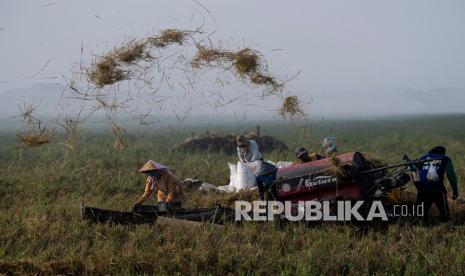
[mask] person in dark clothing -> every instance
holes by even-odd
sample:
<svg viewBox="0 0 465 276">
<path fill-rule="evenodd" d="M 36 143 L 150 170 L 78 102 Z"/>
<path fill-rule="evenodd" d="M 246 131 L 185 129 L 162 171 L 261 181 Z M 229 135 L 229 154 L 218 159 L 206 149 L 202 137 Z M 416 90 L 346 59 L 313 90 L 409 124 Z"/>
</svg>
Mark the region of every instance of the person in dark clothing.
<svg viewBox="0 0 465 276">
<path fill-rule="evenodd" d="M 434 202 L 440 213 L 439 219 L 444 222 L 450 219 L 446 188 L 444 184 L 444 177 L 446 174 L 453 191 L 452 199 L 454 200 L 458 198 L 458 193 L 457 180 L 452 161 L 446 154 L 446 148 L 442 146 L 437 146 L 432 149 L 426 154 L 420 157 L 420 161 L 424 161 L 424 163 L 420 164 L 419 173 L 419 181 L 415 181 L 415 185 L 417 189 L 417 204 L 424 204 L 424 214 L 423 219 L 425 222 L 429 221 L 429 212 L 432 205 Z"/>
<path fill-rule="evenodd" d="M 274 182 L 277 176 L 277 168 L 273 164 L 266 162 L 262 162 L 257 168 L 255 172 L 256 175 L 257 185 L 261 201 L 262 200 L 276 200 L 277 196 L 277 191 Z"/>
<path fill-rule="evenodd" d="M 322 156 L 318 154 L 313 154 L 309 155 L 307 150 L 305 148 L 301 147 L 300 147 L 295 150 L 295 155 L 297 159 L 297 164 L 302 164 L 322 159 Z"/>
</svg>

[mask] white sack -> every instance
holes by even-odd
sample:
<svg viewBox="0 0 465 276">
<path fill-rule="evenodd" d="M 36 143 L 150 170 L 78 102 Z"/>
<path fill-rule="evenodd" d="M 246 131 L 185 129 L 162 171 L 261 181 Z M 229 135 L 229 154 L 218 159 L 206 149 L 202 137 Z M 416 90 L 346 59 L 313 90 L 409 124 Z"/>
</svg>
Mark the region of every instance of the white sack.
<svg viewBox="0 0 465 276">
<path fill-rule="evenodd" d="M 204 192 L 212 192 L 217 190 L 217 187 L 215 185 L 205 182 L 199 187 L 199 191 Z"/>
<path fill-rule="evenodd" d="M 235 191 L 235 187 L 232 187 L 228 185 L 224 186 L 220 186 L 216 188 L 218 189 L 216 191 L 220 193 L 234 193 Z"/>
<path fill-rule="evenodd" d="M 234 188 L 235 190 L 237 179 L 237 168 L 236 164 L 230 163 L 228 161 L 228 165 L 230 170 L 230 176 L 229 187 Z"/>
<path fill-rule="evenodd" d="M 244 189 L 248 189 L 253 187 L 256 186 L 256 179 L 254 174 L 255 162 L 252 162 L 249 166 L 249 163 L 243 163 L 239 161 L 237 164 L 237 176 L 235 185 L 236 191 L 239 191 Z"/>
</svg>

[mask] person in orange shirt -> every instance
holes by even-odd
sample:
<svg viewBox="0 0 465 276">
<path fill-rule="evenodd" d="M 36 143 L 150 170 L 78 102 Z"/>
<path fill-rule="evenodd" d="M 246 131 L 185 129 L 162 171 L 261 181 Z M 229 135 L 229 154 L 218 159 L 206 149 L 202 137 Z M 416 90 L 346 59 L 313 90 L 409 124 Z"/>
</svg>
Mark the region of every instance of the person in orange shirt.
<svg viewBox="0 0 465 276">
<path fill-rule="evenodd" d="M 167 207 L 168 208 L 180 208 L 184 197 L 182 183 L 182 181 L 171 172 L 167 167 L 152 160 L 150 160 L 138 171 L 147 175 L 144 193 L 137 201 L 133 209 L 133 210 L 137 210 L 140 205 L 155 191 L 157 192 L 157 197 L 158 205 Z"/>
</svg>

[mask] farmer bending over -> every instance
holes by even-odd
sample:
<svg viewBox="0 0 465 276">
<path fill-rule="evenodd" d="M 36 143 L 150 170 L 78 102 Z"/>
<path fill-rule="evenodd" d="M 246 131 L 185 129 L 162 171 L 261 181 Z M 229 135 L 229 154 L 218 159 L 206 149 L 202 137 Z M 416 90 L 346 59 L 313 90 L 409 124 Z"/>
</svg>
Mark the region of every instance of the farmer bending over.
<svg viewBox="0 0 465 276">
<path fill-rule="evenodd" d="M 245 136 L 244 135 L 240 135 L 236 137 L 237 149 L 238 156 L 241 162 L 245 163 L 250 162 L 258 161 L 259 160 L 263 160 L 262 154 L 260 153 L 257 142 L 254 140 L 247 140 Z"/>
<path fill-rule="evenodd" d="M 140 205 L 150 196 L 153 191 L 157 191 L 157 195 L 158 205 L 169 208 L 180 208 L 182 203 L 183 193 L 182 181 L 177 178 L 168 168 L 152 160 L 150 160 L 138 171 L 146 174 L 147 176 L 144 193 L 136 203 L 133 210 L 137 210 Z"/>
<path fill-rule="evenodd" d="M 418 191 L 417 196 L 417 204 L 424 204 L 424 214 L 423 219 L 426 223 L 429 219 L 429 211 L 433 203 L 436 205 L 440 213 L 439 219 L 444 222 L 449 219 L 449 208 L 446 194 L 447 192 L 444 183 L 444 175 L 446 174 L 453 191 L 452 199 L 454 200 L 458 198 L 457 180 L 453 166 L 452 160 L 446 155 L 446 148 L 442 146 L 437 146 L 419 159 L 425 161 L 432 159 L 432 161 L 421 164 L 419 170 L 419 181 L 415 182 Z"/>
<path fill-rule="evenodd" d="M 263 201 L 265 198 L 269 199 L 276 196 L 275 188 L 273 184 L 274 180 L 276 180 L 276 176 L 277 168 L 273 165 L 265 161 L 264 163 L 262 154 L 259 152 L 258 145 L 255 140 L 248 140 L 242 135 L 236 137 L 237 149 L 238 155 L 241 162 L 245 163 L 258 161 L 255 171 L 255 175 L 260 197 Z"/>
</svg>

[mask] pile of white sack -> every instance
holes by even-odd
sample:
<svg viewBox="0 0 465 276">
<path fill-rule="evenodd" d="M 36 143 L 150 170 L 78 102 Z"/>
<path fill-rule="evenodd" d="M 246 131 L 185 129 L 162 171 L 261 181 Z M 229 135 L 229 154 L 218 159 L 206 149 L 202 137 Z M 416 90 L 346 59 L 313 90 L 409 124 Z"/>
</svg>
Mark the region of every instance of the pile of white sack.
<svg viewBox="0 0 465 276">
<path fill-rule="evenodd" d="M 199 191 L 206 192 L 214 192 L 212 191 L 223 193 L 234 193 L 238 192 L 242 190 L 255 189 L 257 184 L 256 179 L 254 173 L 257 166 L 259 165 L 260 161 L 244 163 L 239 161 L 238 160 L 237 164 L 229 163 L 228 164 L 230 171 L 230 180 L 229 185 L 217 187 L 209 183 L 203 183 L 199 189 Z M 276 167 L 280 168 L 288 166 L 292 164 L 292 162 L 284 161 L 280 161 L 276 163 L 268 160 L 267 162 L 274 164 Z"/>
</svg>

